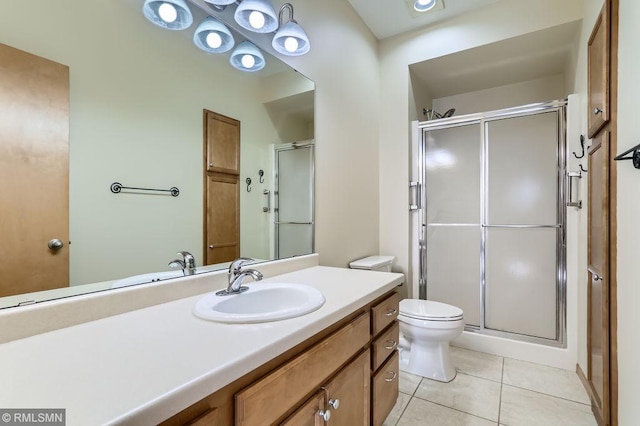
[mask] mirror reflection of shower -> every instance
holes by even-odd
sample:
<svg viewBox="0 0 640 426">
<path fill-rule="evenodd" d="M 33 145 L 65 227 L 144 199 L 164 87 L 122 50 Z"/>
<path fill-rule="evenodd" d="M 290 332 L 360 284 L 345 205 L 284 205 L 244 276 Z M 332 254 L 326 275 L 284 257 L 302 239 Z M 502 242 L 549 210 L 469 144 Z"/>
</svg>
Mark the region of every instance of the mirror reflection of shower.
<svg viewBox="0 0 640 426">
<path fill-rule="evenodd" d="M 288 144 L 274 145 L 274 191 L 273 228 L 272 246 L 274 251 L 274 258 L 281 258 L 299 254 L 313 253 L 314 246 L 314 140 L 308 140 Z"/>
</svg>

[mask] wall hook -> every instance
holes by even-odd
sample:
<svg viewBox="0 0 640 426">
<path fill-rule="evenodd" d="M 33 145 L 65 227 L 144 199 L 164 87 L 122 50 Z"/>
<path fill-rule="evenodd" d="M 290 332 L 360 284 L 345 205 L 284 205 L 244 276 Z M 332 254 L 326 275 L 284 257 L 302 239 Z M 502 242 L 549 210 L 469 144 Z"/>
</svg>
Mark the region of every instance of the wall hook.
<svg viewBox="0 0 640 426">
<path fill-rule="evenodd" d="M 247 186 L 246 190 L 247 192 L 251 192 L 251 188 L 250 186 L 252 182 L 251 178 L 249 177 L 247 177 L 245 181 Z"/>
<path fill-rule="evenodd" d="M 582 164 L 580 164 L 579 167 L 581 171 L 581 172 L 586 173 L 588 172 L 588 170 L 583 168 Z"/>
<path fill-rule="evenodd" d="M 585 155 L 585 139 L 584 135 L 580 135 L 580 140 L 581 150 L 582 152 L 580 156 L 578 156 L 574 150 L 573 155 L 576 157 L 574 158 L 580 159 L 584 157 Z"/>
<path fill-rule="evenodd" d="M 260 183 L 264 183 L 264 172 L 261 168 L 258 173 L 260 178 Z"/>
</svg>

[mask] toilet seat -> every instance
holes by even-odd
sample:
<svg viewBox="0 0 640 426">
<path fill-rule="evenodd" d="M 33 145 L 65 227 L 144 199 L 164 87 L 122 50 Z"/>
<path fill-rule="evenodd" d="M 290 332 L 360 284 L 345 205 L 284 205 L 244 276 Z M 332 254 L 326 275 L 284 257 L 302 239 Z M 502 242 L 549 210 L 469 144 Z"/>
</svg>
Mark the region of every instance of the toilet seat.
<svg viewBox="0 0 640 426">
<path fill-rule="evenodd" d="M 463 311 L 459 308 L 454 306 L 439 302 L 427 300 L 413 299 L 405 299 L 400 302 L 400 315 L 401 315 L 407 318 L 424 321 L 458 321 L 463 319 Z"/>
</svg>

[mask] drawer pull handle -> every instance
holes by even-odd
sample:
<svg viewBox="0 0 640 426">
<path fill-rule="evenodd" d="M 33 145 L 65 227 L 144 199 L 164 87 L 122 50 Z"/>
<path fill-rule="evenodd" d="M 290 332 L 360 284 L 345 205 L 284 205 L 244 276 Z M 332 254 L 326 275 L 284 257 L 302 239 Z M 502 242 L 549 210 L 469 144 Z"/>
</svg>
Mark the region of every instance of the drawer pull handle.
<svg viewBox="0 0 640 426">
<path fill-rule="evenodd" d="M 393 315 L 397 314 L 397 310 L 393 308 L 384 313 L 385 316 L 395 316 Z"/>
<path fill-rule="evenodd" d="M 388 350 L 392 350 L 396 348 L 397 345 L 397 341 L 395 340 L 391 340 L 384 343 L 388 344 L 383 347 Z"/>
<path fill-rule="evenodd" d="M 322 410 L 317 414 L 326 422 L 327 422 L 330 420 L 331 416 L 331 411 L 329 410 Z"/>
<path fill-rule="evenodd" d="M 330 399 L 328 403 L 334 410 L 337 410 L 340 406 L 340 400 L 338 399 Z"/>
<path fill-rule="evenodd" d="M 387 382 L 392 382 L 397 377 L 397 373 L 394 371 L 389 371 L 386 373 L 391 373 L 391 377 L 389 378 L 388 378 L 383 379 Z"/>
</svg>

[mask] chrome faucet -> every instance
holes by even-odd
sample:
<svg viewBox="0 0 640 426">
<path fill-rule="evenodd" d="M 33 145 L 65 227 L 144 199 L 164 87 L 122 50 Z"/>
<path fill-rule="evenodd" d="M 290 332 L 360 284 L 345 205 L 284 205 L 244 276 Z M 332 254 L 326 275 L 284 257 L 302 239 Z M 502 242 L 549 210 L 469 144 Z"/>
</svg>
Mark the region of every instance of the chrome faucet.
<svg viewBox="0 0 640 426">
<path fill-rule="evenodd" d="M 253 263 L 254 259 L 241 257 L 231 262 L 228 272 L 228 289 L 216 292 L 216 295 L 222 296 L 235 294 L 239 294 L 249 289 L 248 287 L 242 286 L 243 280 L 249 276 L 251 276 L 255 282 L 263 279 L 263 274 L 254 269 L 242 269 L 242 266 L 248 263 Z"/>
<path fill-rule="evenodd" d="M 168 263 L 169 267 L 173 268 L 180 267 L 183 271 L 183 275 L 192 275 L 196 273 L 196 264 L 194 256 L 190 253 L 186 251 L 182 251 L 177 253 L 180 256 L 182 256 L 182 259 L 175 259 Z"/>
</svg>

